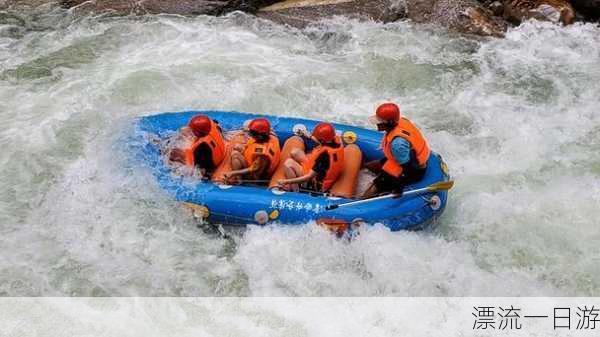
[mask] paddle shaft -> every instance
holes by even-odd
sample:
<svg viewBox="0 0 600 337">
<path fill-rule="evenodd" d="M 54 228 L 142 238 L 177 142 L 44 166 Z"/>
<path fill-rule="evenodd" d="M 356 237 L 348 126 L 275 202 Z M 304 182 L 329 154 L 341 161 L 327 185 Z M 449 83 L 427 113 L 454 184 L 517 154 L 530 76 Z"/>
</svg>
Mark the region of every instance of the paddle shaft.
<svg viewBox="0 0 600 337">
<path fill-rule="evenodd" d="M 381 196 L 366 199 L 342 204 L 338 205 L 333 205 L 327 206 L 327 210 L 340 208 L 344 207 L 355 206 L 372 202 L 389 199 L 395 198 L 399 197 L 399 194 L 389 194 Z M 405 192 L 402 196 L 406 196 L 415 194 L 428 191 L 428 188 L 420 188 L 422 189 L 413 190 Z"/>
<path fill-rule="evenodd" d="M 430 192 L 435 192 L 441 190 L 447 190 L 452 188 L 454 181 L 447 181 L 434 184 L 423 188 L 407 191 L 402 194 L 402 196 L 406 196 L 423 193 Z M 389 194 L 381 196 L 342 204 L 334 205 L 330 205 L 326 207 L 326 210 L 331 210 L 343 207 L 355 206 L 368 203 L 387 199 L 400 197 L 400 194 Z"/>
</svg>

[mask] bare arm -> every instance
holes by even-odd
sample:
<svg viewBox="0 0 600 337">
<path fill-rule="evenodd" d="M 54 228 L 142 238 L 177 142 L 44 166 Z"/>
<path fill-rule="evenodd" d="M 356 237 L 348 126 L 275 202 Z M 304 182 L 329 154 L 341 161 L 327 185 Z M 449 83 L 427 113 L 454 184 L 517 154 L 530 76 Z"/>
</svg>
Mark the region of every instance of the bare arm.
<svg viewBox="0 0 600 337">
<path fill-rule="evenodd" d="M 225 174 L 226 177 L 229 178 L 236 176 L 247 174 L 251 172 L 253 172 L 252 167 L 251 167 L 243 169 L 231 171 Z"/>
<path fill-rule="evenodd" d="M 186 163 L 186 154 L 185 152 L 187 147 L 191 146 L 196 138 L 192 130 L 186 126 L 181 128 L 179 133 L 169 141 L 167 147 L 171 147 L 169 155 L 169 160 L 175 162 Z"/>
<path fill-rule="evenodd" d="M 177 148 L 173 148 L 175 149 L 172 149 L 169 155 L 169 160 L 175 162 L 184 163 L 186 162 L 184 150 Z"/>
<path fill-rule="evenodd" d="M 227 177 L 231 177 L 255 172 L 261 170 L 267 166 L 269 164 L 267 159 L 262 156 L 258 156 L 260 157 L 256 158 L 250 167 L 243 169 L 231 171 L 232 172 L 227 173 Z"/>
<path fill-rule="evenodd" d="M 313 179 L 317 174 L 316 172 L 311 170 L 310 172 L 302 176 L 296 178 L 286 179 L 282 179 L 277 182 L 281 185 L 301 183 Z"/>
</svg>

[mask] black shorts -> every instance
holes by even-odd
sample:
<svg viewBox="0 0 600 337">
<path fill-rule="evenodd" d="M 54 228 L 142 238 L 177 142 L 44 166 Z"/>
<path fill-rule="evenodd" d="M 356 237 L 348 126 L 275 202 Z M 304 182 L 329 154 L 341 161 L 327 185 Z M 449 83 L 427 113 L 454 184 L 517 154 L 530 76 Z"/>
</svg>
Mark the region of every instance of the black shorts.
<svg viewBox="0 0 600 337">
<path fill-rule="evenodd" d="M 379 192 L 387 192 L 400 193 L 404 187 L 404 183 L 402 177 L 398 178 L 392 176 L 385 172 L 381 172 L 374 180 L 373 182 L 375 186 Z"/>
<path fill-rule="evenodd" d="M 373 182 L 375 186 L 380 193 L 384 192 L 401 193 L 406 185 L 417 182 L 423 179 L 426 172 L 426 168 L 417 168 L 407 165 L 403 167 L 403 174 L 399 177 L 395 177 L 385 172 L 381 172 L 374 180 Z"/>
</svg>

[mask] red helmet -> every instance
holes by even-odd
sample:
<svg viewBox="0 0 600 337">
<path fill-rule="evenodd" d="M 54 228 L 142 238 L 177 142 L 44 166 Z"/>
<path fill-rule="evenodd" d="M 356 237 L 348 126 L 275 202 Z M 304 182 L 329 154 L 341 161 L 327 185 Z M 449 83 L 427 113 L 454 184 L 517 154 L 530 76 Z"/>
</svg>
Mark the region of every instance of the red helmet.
<svg viewBox="0 0 600 337">
<path fill-rule="evenodd" d="M 336 135 L 334 127 L 329 123 L 320 123 L 315 126 L 315 127 L 312 133 L 312 136 L 316 138 L 319 142 L 324 143 L 332 142 L 335 138 Z"/>
<path fill-rule="evenodd" d="M 265 135 L 270 133 L 271 127 L 269 121 L 265 118 L 258 118 L 251 121 L 248 126 L 249 131 L 252 132 Z"/>
<path fill-rule="evenodd" d="M 191 128 L 195 135 L 199 137 L 207 135 L 211 130 L 212 127 L 210 119 L 207 116 L 203 115 L 195 115 L 189 122 L 188 126 Z"/>
<path fill-rule="evenodd" d="M 394 103 L 384 103 L 379 106 L 376 111 L 375 118 L 377 122 L 382 123 L 397 122 L 400 118 L 400 110 L 398 105 Z"/>
</svg>

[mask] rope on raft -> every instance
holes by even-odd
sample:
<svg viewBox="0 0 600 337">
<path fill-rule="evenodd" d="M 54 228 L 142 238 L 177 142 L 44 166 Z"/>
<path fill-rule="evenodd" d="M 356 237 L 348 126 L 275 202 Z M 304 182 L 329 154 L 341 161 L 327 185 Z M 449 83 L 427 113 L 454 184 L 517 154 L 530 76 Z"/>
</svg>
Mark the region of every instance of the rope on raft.
<svg viewBox="0 0 600 337">
<path fill-rule="evenodd" d="M 328 196 L 330 195 L 326 192 L 316 191 L 308 189 L 303 188 L 299 188 L 298 191 L 303 192 L 320 195 L 323 196 Z M 259 184 L 269 183 L 271 181 L 269 180 L 242 180 L 241 179 L 240 184 L 250 183 Z M 217 183 L 229 185 L 228 183 L 223 180 L 216 180 L 213 182 Z"/>
</svg>

